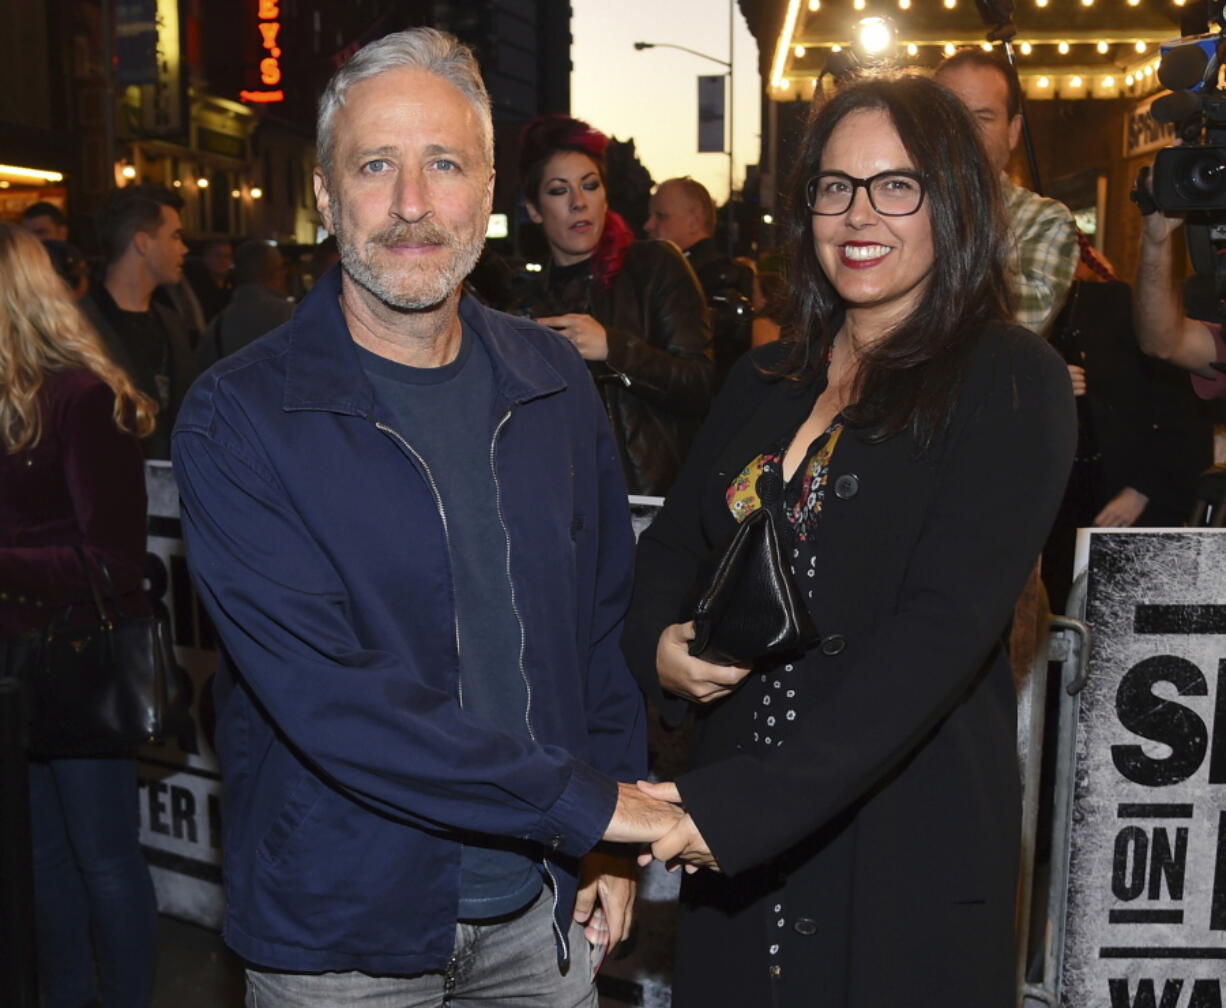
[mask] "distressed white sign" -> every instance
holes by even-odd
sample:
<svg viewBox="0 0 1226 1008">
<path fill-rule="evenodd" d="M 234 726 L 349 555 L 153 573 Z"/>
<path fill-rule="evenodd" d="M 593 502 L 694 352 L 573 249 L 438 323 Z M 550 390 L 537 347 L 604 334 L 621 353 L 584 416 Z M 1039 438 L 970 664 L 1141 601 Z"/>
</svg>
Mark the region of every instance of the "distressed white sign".
<svg viewBox="0 0 1226 1008">
<path fill-rule="evenodd" d="M 1226 973 L 1226 531 L 1206 530 L 1082 532 L 1088 536 L 1087 620 L 1094 633 L 1087 686 L 1082 694 L 1077 740 L 1067 919 L 1061 1004 L 1086 1008 L 1222 1008 Z"/>
<path fill-rule="evenodd" d="M 211 679 L 217 659 L 212 629 L 189 581 L 179 523 L 178 495 L 169 462 L 147 462 L 146 483 L 149 501 L 148 574 L 150 594 L 155 605 L 164 605 L 170 616 L 178 661 L 190 674 L 194 691 L 193 712 L 197 735 L 186 751 L 174 742 L 142 749 L 138 759 L 140 794 L 141 841 L 152 873 L 161 911 L 205 926 L 220 927 L 224 911 L 224 897 L 221 882 L 221 787 L 216 758 L 202 727 L 202 713 L 211 710 Z"/>
</svg>

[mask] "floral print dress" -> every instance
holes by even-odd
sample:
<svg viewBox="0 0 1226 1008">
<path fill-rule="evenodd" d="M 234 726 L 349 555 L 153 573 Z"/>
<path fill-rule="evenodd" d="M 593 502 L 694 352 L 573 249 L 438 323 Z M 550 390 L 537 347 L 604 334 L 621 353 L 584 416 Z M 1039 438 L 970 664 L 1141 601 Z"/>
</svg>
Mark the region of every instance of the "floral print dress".
<svg viewBox="0 0 1226 1008">
<path fill-rule="evenodd" d="M 783 458 L 795 434 L 794 430 L 749 463 L 728 486 L 726 493 L 727 506 L 738 523 L 760 508 L 766 507 L 772 514 L 782 544 L 789 552 L 793 579 L 805 600 L 813 600 L 813 584 L 819 571 L 815 534 L 824 504 L 831 460 L 844 427 L 839 417 L 808 446 L 804 460 L 788 482 L 783 479 Z M 743 750 L 750 753 L 781 747 L 796 727 L 798 693 L 809 674 L 810 658 L 801 656 L 761 673 L 756 671 L 746 679 L 741 689 L 752 690 L 756 701 Z M 771 976 L 778 976 L 785 921 L 781 900 L 771 905 L 768 935 Z M 813 613 L 815 622 L 820 627 L 820 614 Z"/>
</svg>

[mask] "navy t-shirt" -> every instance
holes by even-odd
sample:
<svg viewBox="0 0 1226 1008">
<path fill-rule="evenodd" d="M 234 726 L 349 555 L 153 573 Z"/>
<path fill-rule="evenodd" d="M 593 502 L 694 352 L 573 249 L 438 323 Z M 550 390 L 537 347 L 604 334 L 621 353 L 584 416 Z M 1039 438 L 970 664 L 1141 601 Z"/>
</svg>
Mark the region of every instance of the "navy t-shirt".
<svg viewBox="0 0 1226 1008">
<path fill-rule="evenodd" d="M 434 369 L 405 366 L 356 347 L 379 400 L 392 413 L 397 430 L 425 462 L 437 486 L 446 513 L 458 626 L 462 703 L 465 710 L 516 736 L 529 737 L 525 715 L 529 693 L 520 666 L 521 628 L 512 604 L 507 564 L 507 534 L 499 518 L 491 443 L 498 418 L 493 414 L 495 396 L 492 365 L 480 338 L 464 325 L 459 353 L 452 363 Z M 539 893 L 542 879 L 533 845 L 504 838 L 474 835 L 466 838 L 462 852 L 459 919 L 480 920 L 506 915 L 525 906 Z"/>
</svg>

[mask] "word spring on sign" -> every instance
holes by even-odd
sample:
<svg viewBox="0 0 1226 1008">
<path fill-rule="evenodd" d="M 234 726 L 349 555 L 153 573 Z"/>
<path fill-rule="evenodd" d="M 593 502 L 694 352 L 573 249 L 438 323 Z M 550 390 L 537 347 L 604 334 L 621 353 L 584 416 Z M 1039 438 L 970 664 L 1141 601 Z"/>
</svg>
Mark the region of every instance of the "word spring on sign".
<svg viewBox="0 0 1226 1008">
<path fill-rule="evenodd" d="M 1068 925 L 1065 944 L 1064 1003 L 1111 1008 L 1222 1008 L 1226 951 L 1226 531 L 1190 531 L 1091 533 L 1086 618 L 1095 631 L 1088 682 L 1081 700 L 1070 858 Z"/>
</svg>

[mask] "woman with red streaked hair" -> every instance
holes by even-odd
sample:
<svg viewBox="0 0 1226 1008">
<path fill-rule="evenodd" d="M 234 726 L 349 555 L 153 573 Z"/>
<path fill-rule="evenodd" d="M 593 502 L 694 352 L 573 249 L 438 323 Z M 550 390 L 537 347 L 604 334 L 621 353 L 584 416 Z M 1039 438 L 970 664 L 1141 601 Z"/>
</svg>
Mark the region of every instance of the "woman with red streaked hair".
<svg viewBox="0 0 1226 1008">
<path fill-rule="evenodd" d="M 662 495 L 668 490 L 680 466 L 693 433 L 708 408 L 713 388 L 711 335 L 701 288 L 681 253 L 670 242 L 636 241 L 625 221 L 608 207 L 604 159 L 607 137 L 578 119 L 557 115 L 539 117 L 526 127 L 521 138 L 520 178 L 530 218 L 542 227 L 552 257 L 539 283 L 520 308 L 572 342 L 588 364 L 611 420 L 631 494 Z"/>
</svg>

